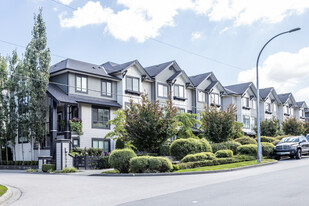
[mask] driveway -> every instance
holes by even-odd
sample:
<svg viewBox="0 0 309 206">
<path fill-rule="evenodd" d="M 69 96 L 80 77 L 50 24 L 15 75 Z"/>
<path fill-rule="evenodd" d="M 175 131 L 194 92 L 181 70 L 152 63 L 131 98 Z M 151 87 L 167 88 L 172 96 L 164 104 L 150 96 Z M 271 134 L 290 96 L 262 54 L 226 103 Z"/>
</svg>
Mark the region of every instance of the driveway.
<svg viewBox="0 0 309 206">
<path fill-rule="evenodd" d="M 84 176 L 80 175 L 60 175 L 38 174 L 29 174 L 24 172 L 6 171 L 0 171 L 0 183 L 18 187 L 22 192 L 21 198 L 12 205 L 22 205 L 20 206 L 49 205 L 105 205 L 162 205 L 225 205 L 292 205 L 308 205 L 309 199 L 308 193 L 309 189 L 307 179 L 309 168 L 309 158 L 305 157 L 301 160 L 282 160 L 277 164 L 230 172 L 180 176 L 129 177 Z"/>
</svg>

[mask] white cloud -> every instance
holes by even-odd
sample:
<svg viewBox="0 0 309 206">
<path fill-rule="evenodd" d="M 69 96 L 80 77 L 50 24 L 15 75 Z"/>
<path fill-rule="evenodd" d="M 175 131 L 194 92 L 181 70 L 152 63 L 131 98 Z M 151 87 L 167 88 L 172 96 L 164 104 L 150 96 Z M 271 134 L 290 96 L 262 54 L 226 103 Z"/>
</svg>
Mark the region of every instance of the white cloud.
<svg viewBox="0 0 309 206">
<path fill-rule="evenodd" d="M 57 0 L 61 3 L 67 5 L 68 5 L 74 0 Z"/>
<path fill-rule="evenodd" d="M 202 37 L 202 33 L 198 32 L 193 32 L 191 35 L 191 40 L 194 41 L 201 38 Z"/>
<path fill-rule="evenodd" d="M 161 28 L 175 26 L 174 18 L 183 10 L 190 10 L 194 12 L 198 15 L 207 16 L 210 21 L 218 22 L 227 20 L 231 21 L 233 26 L 250 25 L 255 22 L 260 21 L 267 23 L 276 23 L 281 21 L 286 17 L 294 14 L 299 15 L 309 8 L 309 1 L 307 0 L 252 0 L 133 0 L 117 0 L 117 3 L 124 9 L 117 11 L 109 7 L 102 6 L 101 2 L 88 1 L 84 6 L 73 12 L 72 16 L 68 16 L 62 13 L 59 16 L 61 26 L 69 28 L 72 27 L 80 28 L 84 26 L 96 24 L 105 24 L 105 32 L 109 33 L 118 39 L 126 41 L 132 38 L 142 42 L 149 38 L 153 38 L 159 36 Z M 64 3 L 69 4 L 73 0 L 58 0 Z"/>
<path fill-rule="evenodd" d="M 226 27 L 222 29 L 219 33 L 221 34 L 229 30 L 229 27 Z"/>
<path fill-rule="evenodd" d="M 309 103 L 309 84 L 308 80 L 309 76 L 309 58 L 308 60 L 309 52 L 309 46 L 300 50 L 296 53 L 282 52 L 277 53 L 270 56 L 266 59 L 264 63 L 259 66 L 259 76 L 260 88 L 270 87 L 274 87 L 278 93 L 283 93 L 292 92 L 296 100 L 296 101 L 300 101 L 305 100 Z M 238 82 L 245 82 L 252 81 L 256 84 L 256 70 L 257 69 L 253 68 L 248 70 L 240 72 L 238 78 Z"/>
</svg>

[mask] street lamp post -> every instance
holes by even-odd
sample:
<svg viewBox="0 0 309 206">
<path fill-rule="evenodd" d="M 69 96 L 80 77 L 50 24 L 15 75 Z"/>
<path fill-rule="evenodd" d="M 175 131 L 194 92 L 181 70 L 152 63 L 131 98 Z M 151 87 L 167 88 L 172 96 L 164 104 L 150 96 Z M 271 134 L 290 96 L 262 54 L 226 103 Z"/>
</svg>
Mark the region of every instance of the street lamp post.
<svg viewBox="0 0 309 206">
<path fill-rule="evenodd" d="M 260 122 L 259 105 L 259 84 L 258 67 L 259 59 L 262 52 L 268 43 L 277 37 L 282 35 L 285 34 L 294 32 L 300 30 L 300 28 L 296 28 L 285 32 L 280 33 L 276 35 L 266 42 L 266 43 L 262 48 L 259 53 L 256 64 L 256 78 L 257 92 L 256 90 L 257 96 L 256 104 L 257 112 L 257 133 L 258 151 L 258 162 L 261 162 L 262 151 L 261 149 L 260 132 Z"/>
</svg>

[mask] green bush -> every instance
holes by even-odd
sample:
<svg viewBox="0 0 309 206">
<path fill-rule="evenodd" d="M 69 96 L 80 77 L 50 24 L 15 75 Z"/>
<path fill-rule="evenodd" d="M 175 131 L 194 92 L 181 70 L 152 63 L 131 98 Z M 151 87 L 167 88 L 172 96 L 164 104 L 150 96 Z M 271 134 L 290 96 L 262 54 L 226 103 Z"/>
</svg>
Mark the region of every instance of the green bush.
<svg viewBox="0 0 309 206">
<path fill-rule="evenodd" d="M 282 129 L 284 133 L 284 134 L 289 135 L 300 135 L 304 133 L 305 131 L 303 123 L 298 121 L 294 116 L 293 118 L 289 118 L 282 122 Z"/>
<path fill-rule="evenodd" d="M 273 137 L 277 135 L 279 131 L 280 127 L 279 120 L 277 120 L 274 118 L 272 119 L 267 119 L 263 121 L 260 122 L 260 129 L 261 135 L 265 136 L 269 136 Z"/>
<path fill-rule="evenodd" d="M 54 164 L 43 164 L 42 167 L 42 171 L 45 172 L 55 171 L 56 169 L 56 165 Z"/>
<path fill-rule="evenodd" d="M 136 155 L 133 150 L 129 149 L 115 149 L 111 154 L 109 158 L 109 163 L 113 168 L 118 170 L 122 173 L 127 173 L 129 172 L 130 164 L 130 159 L 134 157 L 136 157 Z"/>
<path fill-rule="evenodd" d="M 244 137 L 243 137 L 235 139 L 235 141 L 241 144 L 241 145 L 252 144 L 257 144 L 256 140 L 250 137 L 246 136 Z"/>
<path fill-rule="evenodd" d="M 262 136 L 259 138 L 261 138 L 261 142 L 266 142 L 271 143 L 277 140 L 275 139 L 277 138 L 272 137 Z"/>
<path fill-rule="evenodd" d="M 63 173 L 73 173 L 77 172 L 77 169 L 74 167 L 70 167 L 72 168 L 66 168 L 61 171 Z"/>
<path fill-rule="evenodd" d="M 160 148 L 160 152 L 159 152 L 161 156 L 170 156 L 169 145 L 165 144 L 163 145 L 161 145 Z"/>
<path fill-rule="evenodd" d="M 274 145 L 276 145 L 281 141 L 276 139 L 274 142 L 271 143 Z"/>
<path fill-rule="evenodd" d="M 245 155 L 256 156 L 257 156 L 257 145 L 255 144 L 244 144 L 246 145 L 239 146 L 237 149 L 237 154 Z"/>
<path fill-rule="evenodd" d="M 278 140 L 281 140 L 286 137 L 289 137 L 291 135 L 280 135 L 282 136 L 278 136 L 274 137 Z"/>
<path fill-rule="evenodd" d="M 242 145 L 238 142 L 232 141 L 226 141 L 228 142 L 216 143 L 211 144 L 212 148 L 212 149 L 214 153 L 220 150 L 224 150 L 229 149 L 227 150 L 232 150 L 235 155 L 237 151 L 237 147 L 238 147 Z"/>
<path fill-rule="evenodd" d="M 212 160 L 206 160 L 195 162 L 178 163 L 179 169 L 186 169 L 199 167 L 212 166 L 224 164 L 228 164 L 233 163 L 247 161 L 255 160 L 256 158 L 252 156 L 242 155 L 238 155 L 236 156 L 227 158 L 223 158 Z"/>
<path fill-rule="evenodd" d="M 168 158 L 161 157 L 141 156 L 139 157 L 135 157 L 130 160 L 130 172 L 136 173 L 153 172 L 168 172 L 172 170 L 173 168 L 173 166 L 171 162 Z"/>
<path fill-rule="evenodd" d="M 217 158 L 224 158 L 233 157 L 233 151 L 231 150 L 220 150 L 216 152 L 215 155 Z"/>
<path fill-rule="evenodd" d="M 216 159 L 215 155 L 213 153 L 209 152 L 201 152 L 203 153 L 190 154 L 186 155 L 181 161 L 182 162 L 193 162 L 205 160 L 212 160 Z"/>
<path fill-rule="evenodd" d="M 103 169 L 110 168 L 111 167 L 108 160 L 110 158 L 107 156 L 102 156 L 102 158 L 101 156 L 99 160 L 98 167 L 99 169 Z"/>
<path fill-rule="evenodd" d="M 120 139 L 119 138 L 116 142 L 116 147 L 115 145 L 116 149 L 124 149 L 125 147 L 124 141 Z"/>
<path fill-rule="evenodd" d="M 38 161 L 31 161 L 31 165 L 37 166 L 38 165 Z"/>
<path fill-rule="evenodd" d="M 261 142 L 262 150 L 262 152 L 263 156 L 270 157 L 273 155 L 274 145 L 271 143 L 265 142 Z"/>
<path fill-rule="evenodd" d="M 170 154 L 174 157 L 179 160 L 186 156 L 186 155 L 191 154 L 203 152 L 212 152 L 212 149 L 210 145 L 207 140 L 203 139 L 187 138 L 189 139 L 180 139 L 176 140 L 171 144 L 170 149 Z"/>
</svg>

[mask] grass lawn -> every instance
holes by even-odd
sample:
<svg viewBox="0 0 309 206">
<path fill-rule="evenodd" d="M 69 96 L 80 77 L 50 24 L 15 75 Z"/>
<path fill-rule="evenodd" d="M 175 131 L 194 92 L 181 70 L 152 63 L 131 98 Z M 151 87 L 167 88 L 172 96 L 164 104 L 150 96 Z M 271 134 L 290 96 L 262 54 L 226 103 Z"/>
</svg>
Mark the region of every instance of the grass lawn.
<svg viewBox="0 0 309 206">
<path fill-rule="evenodd" d="M 6 194 L 7 188 L 4 186 L 0 185 L 0 198 L 5 192 Z"/>
<path fill-rule="evenodd" d="M 254 160 L 252 161 L 247 161 L 235 163 L 227 164 L 212 166 L 200 167 L 189 169 L 183 169 L 175 171 L 176 172 L 191 172 L 204 171 L 219 170 L 235 168 L 247 166 L 252 165 L 261 164 L 256 161 L 258 160 Z M 275 161 L 276 160 L 270 159 L 265 159 L 261 161 L 263 162 L 261 163 L 267 163 Z"/>
</svg>

